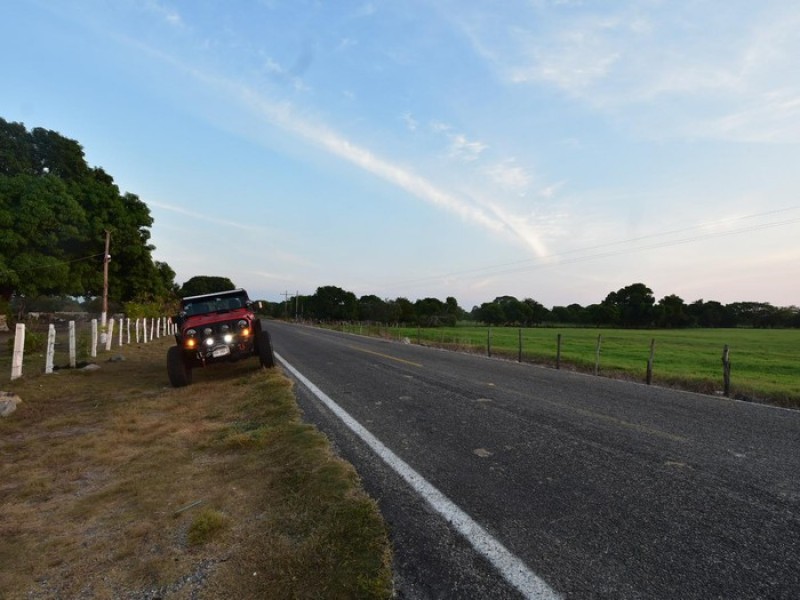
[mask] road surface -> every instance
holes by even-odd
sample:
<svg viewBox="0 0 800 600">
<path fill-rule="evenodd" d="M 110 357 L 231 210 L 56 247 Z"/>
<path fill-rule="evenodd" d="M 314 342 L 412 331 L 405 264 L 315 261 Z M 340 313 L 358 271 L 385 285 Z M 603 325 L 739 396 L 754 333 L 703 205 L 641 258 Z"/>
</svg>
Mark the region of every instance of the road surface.
<svg viewBox="0 0 800 600">
<path fill-rule="evenodd" d="M 398 598 L 800 598 L 800 411 L 791 411 L 689 393 L 270 321 L 266 323 L 281 365 L 297 379 L 297 396 L 306 417 L 330 437 L 338 453 L 354 464 L 391 528 Z"/>
</svg>

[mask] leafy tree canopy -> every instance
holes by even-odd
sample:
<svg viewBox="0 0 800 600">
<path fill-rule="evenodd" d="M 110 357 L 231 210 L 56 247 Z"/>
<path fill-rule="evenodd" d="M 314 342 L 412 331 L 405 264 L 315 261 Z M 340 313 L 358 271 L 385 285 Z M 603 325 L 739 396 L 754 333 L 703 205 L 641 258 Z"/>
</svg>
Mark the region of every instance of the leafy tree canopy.
<svg viewBox="0 0 800 600">
<path fill-rule="evenodd" d="M 235 285 L 228 277 L 214 276 L 206 276 L 195 276 L 186 281 L 180 289 L 179 294 L 182 297 L 186 297 L 207 294 L 236 289 Z"/>
<path fill-rule="evenodd" d="M 163 299 L 174 291 L 174 273 L 166 264 L 153 262 L 149 228 L 154 224 L 148 208 L 135 194 L 121 194 L 110 175 L 87 164 L 80 143 L 39 127 L 28 132 L 22 123 L 11 123 L 0 118 L 0 297 L 8 299 L 14 294 L 29 297 L 64 294 L 89 297 L 101 295 L 103 287 L 103 262 L 106 232 L 111 234 L 111 260 L 109 264 L 109 300 L 114 302 Z"/>
</svg>

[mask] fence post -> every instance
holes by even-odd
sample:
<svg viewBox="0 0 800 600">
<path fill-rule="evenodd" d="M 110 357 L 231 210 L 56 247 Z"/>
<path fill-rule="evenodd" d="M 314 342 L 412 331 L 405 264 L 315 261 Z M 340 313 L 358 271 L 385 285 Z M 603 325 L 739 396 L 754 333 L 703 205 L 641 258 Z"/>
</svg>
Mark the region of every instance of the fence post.
<svg viewBox="0 0 800 600">
<path fill-rule="evenodd" d="M 50 324 L 48 328 L 48 335 L 46 351 L 45 374 L 51 374 L 53 370 L 55 339 L 56 333 L 54 324 Z"/>
<path fill-rule="evenodd" d="M 97 355 L 98 333 L 98 323 L 97 319 L 91 319 L 91 329 L 90 356 L 94 359 Z"/>
<path fill-rule="evenodd" d="M 25 325 L 17 322 L 15 330 L 14 345 L 13 349 L 11 375 L 11 381 L 22 376 L 25 338 Z"/>
<path fill-rule="evenodd" d="M 131 320 L 129 316 L 126 320 L 127 340 L 127 344 L 130 345 L 131 343 Z"/>
<path fill-rule="evenodd" d="M 647 364 L 646 381 L 647 385 L 651 385 L 652 381 L 653 369 L 654 356 L 655 344 L 655 338 L 652 338 L 651 341 L 649 358 Z"/>
<path fill-rule="evenodd" d="M 70 368 L 76 368 L 77 364 L 76 355 L 76 336 L 75 321 L 73 320 L 68 322 L 68 334 L 69 342 L 68 340 L 69 352 L 69 362 Z"/>
<path fill-rule="evenodd" d="M 138 317 L 135 322 L 135 335 L 136 343 L 139 344 L 140 342 L 140 320 Z"/>
<path fill-rule="evenodd" d="M 123 344 L 123 338 L 124 322 L 124 318 L 123 316 L 120 320 L 119 325 L 119 334 L 118 345 L 121 347 Z"/>
<path fill-rule="evenodd" d="M 152 341 L 156 338 L 154 336 L 156 327 L 156 323 L 157 319 L 155 318 L 151 318 L 151 325 L 150 336 L 149 338 L 151 342 Z"/>
<path fill-rule="evenodd" d="M 108 321 L 108 333 L 106 339 L 105 351 L 110 351 L 111 349 L 113 337 L 115 321 L 112 317 Z"/>
<path fill-rule="evenodd" d="M 147 321 L 147 317 L 143 317 L 143 343 L 148 343 L 148 334 Z"/>
<path fill-rule="evenodd" d="M 561 350 L 562 334 L 560 333 L 558 334 L 557 335 L 557 344 L 556 365 L 556 369 L 560 369 L 561 355 Z"/>
<path fill-rule="evenodd" d="M 729 346 L 725 343 L 723 350 L 722 358 L 723 370 L 724 395 L 727 397 L 730 395 L 730 380 L 731 366 L 729 350 Z"/>
<path fill-rule="evenodd" d="M 596 357 L 594 370 L 594 374 L 597 375 L 599 374 L 600 356 L 601 345 L 602 339 L 602 335 L 598 335 L 596 347 Z"/>
</svg>

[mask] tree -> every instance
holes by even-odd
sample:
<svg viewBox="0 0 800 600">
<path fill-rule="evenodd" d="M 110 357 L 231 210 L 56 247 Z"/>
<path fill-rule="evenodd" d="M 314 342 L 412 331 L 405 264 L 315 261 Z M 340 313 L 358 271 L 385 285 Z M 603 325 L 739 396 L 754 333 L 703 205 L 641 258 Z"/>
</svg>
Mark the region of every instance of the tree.
<svg viewBox="0 0 800 600">
<path fill-rule="evenodd" d="M 170 292 L 175 283 L 163 281 L 173 271 L 161 269 L 152 259 L 153 246 L 148 243 L 153 220 L 146 205 L 133 194 L 121 194 L 112 177 L 99 168 L 91 168 L 87 165 L 81 145 L 52 131 L 37 127 L 29 133 L 22 124 L 8 122 L 0 118 L 0 296 L 7 298 L 13 295 L 65 294 L 88 297 L 99 296 L 103 288 L 103 266 L 106 232 L 111 231 L 113 260 L 109 263 L 109 299 L 119 302 L 136 298 L 154 298 Z"/>
<path fill-rule="evenodd" d="M 53 176 L 17 175 L 13 177 L 0 177 L 0 296 L 7 299 L 14 293 L 33 296 L 44 294 L 81 294 L 83 290 L 80 280 L 71 264 L 75 257 L 73 250 L 82 240 L 82 232 L 86 227 L 86 218 L 83 210 L 70 194 L 62 181 Z"/>
<path fill-rule="evenodd" d="M 527 306 L 529 315 L 528 324 L 531 325 L 539 324 L 549 319 L 551 315 L 549 310 L 537 301 L 531 298 L 524 298 L 523 303 Z"/>
<path fill-rule="evenodd" d="M 691 322 L 691 318 L 686 310 L 686 305 L 682 298 L 676 295 L 672 294 L 661 299 L 656 306 L 657 322 L 662 327 L 674 328 L 687 327 Z"/>
<path fill-rule="evenodd" d="M 609 293 L 603 303 L 619 312 L 619 324 L 625 327 L 644 327 L 653 324 L 655 299 L 651 289 L 642 283 L 636 283 L 620 289 L 616 292 Z"/>
<path fill-rule="evenodd" d="M 182 297 L 195 296 L 236 289 L 235 285 L 228 277 L 214 276 L 195 276 L 186 281 L 180 289 L 179 294 Z"/>
<path fill-rule="evenodd" d="M 352 321 L 357 319 L 358 313 L 358 303 L 355 295 L 336 286 L 323 286 L 318 288 L 315 294 L 309 298 L 306 314 L 310 317 L 325 321 Z"/>
<path fill-rule="evenodd" d="M 732 312 L 719 302 L 715 301 L 704 302 L 702 298 L 687 306 L 687 311 L 691 319 L 693 324 L 707 328 L 730 327 L 735 326 L 735 318 Z"/>
</svg>

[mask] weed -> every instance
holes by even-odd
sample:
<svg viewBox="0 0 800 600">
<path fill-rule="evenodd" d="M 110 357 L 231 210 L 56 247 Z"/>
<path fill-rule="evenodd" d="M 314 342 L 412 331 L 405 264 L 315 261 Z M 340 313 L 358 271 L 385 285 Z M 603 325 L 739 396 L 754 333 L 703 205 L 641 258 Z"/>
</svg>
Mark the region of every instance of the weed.
<svg viewBox="0 0 800 600">
<path fill-rule="evenodd" d="M 229 525 L 229 518 L 221 512 L 217 510 L 209 508 L 205 508 L 201 512 L 193 521 L 190 526 L 188 532 L 188 543 L 192 546 L 196 546 L 204 544 L 208 542 Z"/>
</svg>

